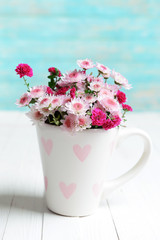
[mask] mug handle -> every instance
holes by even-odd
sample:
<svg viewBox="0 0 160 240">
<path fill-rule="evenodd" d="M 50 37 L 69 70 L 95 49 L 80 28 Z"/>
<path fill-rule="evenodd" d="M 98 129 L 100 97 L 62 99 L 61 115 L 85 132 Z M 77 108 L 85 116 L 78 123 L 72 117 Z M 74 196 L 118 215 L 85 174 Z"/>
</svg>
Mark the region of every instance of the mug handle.
<svg viewBox="0 0 160 240">
<path fill-rule="evenodd" d="M 104 182 L 101 199 L 104 199 L 113 191 L 122 185 L 126 182 L 127 182 L 133 177 L 139 173 L 140 171 L 144 166 L 149 158 L 149 157 L 151 153 L 151 142 L 150 138 L 146 132 L 140 129 L 136 128 L 125 128 L 127 129 L 123 129 L 119 130 L 119 132 L 116 143 L 116 147 L 119 146 L 122 141 L 127 138 L 134 135 L 140 136 L 143 140 L 144 144 L 144 147 L 143 152 L 139 160 L 129 171 L 125 173 L 121 176 L 113 180 Z"/>
</svg>

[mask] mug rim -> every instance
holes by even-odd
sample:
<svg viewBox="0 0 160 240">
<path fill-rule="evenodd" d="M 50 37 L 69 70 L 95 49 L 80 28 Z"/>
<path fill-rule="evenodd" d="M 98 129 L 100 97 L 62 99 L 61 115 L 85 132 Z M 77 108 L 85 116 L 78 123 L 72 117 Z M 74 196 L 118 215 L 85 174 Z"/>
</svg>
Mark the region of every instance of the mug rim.
<svg viewBox="0 0 160 240">
<path fill-rule="evenodd" d="M 51 131 L 51 129 L 55 131 L 55 130 L 57 131 L 66 133 L 70 135 L 71 136 L 73 136 L 81 134 L 99 134 L 97 133 L 106 134 L 114 131 L 118 131 L 117 132 L 121 129 L 116 127 L 115 127 L 111 129 L 105 130 L 103 128 L 101 129 L 85 129 L 81 131 L 73 132 L 66 131 L 61 128 L 60 127 L 60 126 L 53 125 L 42 122 L 37 122 L 36 125 L 36 127 L 45 129 L 50 129 Z"/>
</svg>

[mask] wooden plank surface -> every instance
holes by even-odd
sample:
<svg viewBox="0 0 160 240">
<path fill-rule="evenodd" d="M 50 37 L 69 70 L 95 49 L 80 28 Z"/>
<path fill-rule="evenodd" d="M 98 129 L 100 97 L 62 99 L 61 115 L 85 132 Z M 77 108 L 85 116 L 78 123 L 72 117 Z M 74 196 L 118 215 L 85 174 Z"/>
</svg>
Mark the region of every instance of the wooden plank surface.
<svg viewBox="0 0 160 240">
<path fill-rule="evenodd" d="M 32 240 L 48 240 L 52 239 L 99 240 L 99 239 L 122 240 L 134 239 L 139 240 L 160 240 L 160 209 L 159 205 L 160 199 L 160 180 L 159 171 L 160 167 L 159 156 L 160 155 L 159 144 L 160 132 L 159 113 L 133 113 L 128 116 L 128 126 L 135 126 L 145 130 L 150 134 L 153 144 L 153 149 L 151 158 L 143 171 L 136 177 L 128 183 L 110 195 L 106 201 L 102 202 L 99 208 L 95 214 L 91 216 L 78 218 L 63 217 L 50 212 L 47 208 L 44 199 L 44 188 L 41 165 L 35 129 L 23 113 L 15 112 L 0 112 L 0 160 L 1 164 L 0 173 L 0 239 L 10 240 L 14 238 L 17 240 L 27 239 Z M 142 150 L 142 143 L 138 137 L 134 137 L 123 143 L 115 153 L 111 162 L 108 174 L 109 179 L 115 178 L 130 168 L 138 159 Z"/>
</svg>

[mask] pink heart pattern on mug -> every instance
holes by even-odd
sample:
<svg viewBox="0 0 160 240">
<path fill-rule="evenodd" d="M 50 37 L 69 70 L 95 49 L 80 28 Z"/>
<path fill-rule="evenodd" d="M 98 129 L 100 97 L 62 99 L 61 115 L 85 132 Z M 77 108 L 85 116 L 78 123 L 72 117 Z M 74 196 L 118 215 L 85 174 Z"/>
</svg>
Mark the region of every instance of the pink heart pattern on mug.
<svg viewBox="0 0 160 240">
<path fill-rule="evenodd" d="M 86 161 L 85 160 L 89 154 L 91 150 L 91 145 L 87 144 L 89 145 L 85 145 L 83 148 L 79 145 L 77 144 L 73 146 L 73 150 L 77 158 L 82 162 Z"/>
<path fill-rule="evenodd" d="M 75 183 L 71 183 L 71 184 L 67 186 L 64 182 L 60 182 L 59 185 L 60 189 L 63 194 L 63 196 L 67 199 L 69 199 L 75 191 L 76 189 L 76 184 Z"/>
<path fill-rule="evenodd" d="M 53 144 L 52 140 L 50 139 L 45 140 L 43 136 L 41 139 L 41 141 L 46 153 L 48 154 L 46 155 L 50 155 L 52 150 Z"/>
<path fill-rule="evenodd" d="M 95 183 L 93 186 L 93 192 L 96 198 L 97 196 L 98 198 L 99 193 L 100 194 L 102 186 L 102 183 Z"/>
</svg>

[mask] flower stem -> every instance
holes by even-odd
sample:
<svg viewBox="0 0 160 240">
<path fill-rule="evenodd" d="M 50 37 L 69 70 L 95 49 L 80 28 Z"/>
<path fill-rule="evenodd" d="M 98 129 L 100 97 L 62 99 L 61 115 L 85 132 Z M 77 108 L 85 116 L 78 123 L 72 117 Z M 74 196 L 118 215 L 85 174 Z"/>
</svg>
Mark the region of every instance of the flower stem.
<svg viewBox="0 0 160 240">
<path fill-rule="evenodd" d="M 99 77 L 101 73 L 99 71 L 97 77 Z"/>
<path fill-rule="evenodd" d="M 27 81 L 23 76 L 24 84 L 25 85 L 26 85 L 29 92 L 29 83 L 27 83 Z"/>
</svg>

